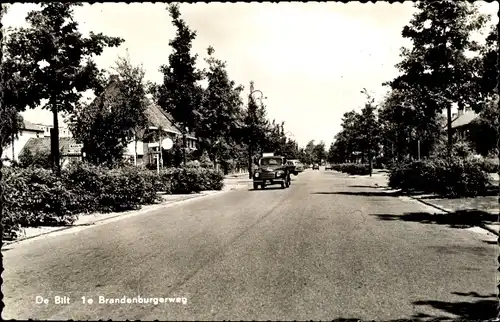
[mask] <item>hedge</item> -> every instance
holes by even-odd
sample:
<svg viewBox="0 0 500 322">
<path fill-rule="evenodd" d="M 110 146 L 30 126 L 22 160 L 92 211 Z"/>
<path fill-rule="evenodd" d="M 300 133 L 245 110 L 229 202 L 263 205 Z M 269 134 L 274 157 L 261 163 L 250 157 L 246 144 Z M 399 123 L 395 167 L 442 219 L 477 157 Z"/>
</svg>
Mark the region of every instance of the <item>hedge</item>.
<svg viewBox="0 0 500 322">
<path fill-rule="evenodd" d="M 4 237 L 9 238 L 16 238 L 21 226 L 24 227 L 46 225 L 64 225 L 73 223 L 79 210 L 79 205 L 75 193 L 67 189 L 63 181 L 55 177 L 50 170 L 38 168 L 17 169 L 15 168 L 6 168 L 2 169 L 3 175 L 2 181 L 3 197 L 3 207 L 1 223 L 2 223 Z"/>
<path fill-rule="evenodd" d="M 484 194 L 487 190 L 489 179 L 488 173 L 484 172 L 480 162 L 472 159 L 450 158 L 437 158 L 404 163 L 391 169 L 389 173 L 389 186 L 393 188 L 400 189 L 407 192 L 414 191 L 429 193 L 433 193 L 447 197 L 472 197 Z"/>
<path fill-rule="evenodd" d="M 347 173 L 353 175 L 368 175 L 369 173 L 369 165 L 367 164 L 347 163 L 343 163 L 345 164 L 334 164 L 332 165 L 332 169 L 340 172 Z"/>
<path fill-rule="evenodd" d="M 21 227 L 48 225 L 65 225 L 72 224 L 80 213 L 120 211 L 135 209 L 142 205 L 156 203 L 159 199 L 158 192 L 171 193 L 184 193 L 199 192 L 205 190 L 221 190 L 223 186 L 223 174 L 216 170 L 191 164 L 183 168 L 172 168 L 157 172 L 131 166 L 114 169 L 110 169 L 94 166 L 84 163 L 76 163 L 63 170 L 61 178 L 54 176 L 52 171 L 34 167 L 24 168 L 3 168 L 2 187 L 4 194 L 3 216 L 1 221 L 4 231 L 4 238 L 16 238 L 17 233 Z"/>
</svg>

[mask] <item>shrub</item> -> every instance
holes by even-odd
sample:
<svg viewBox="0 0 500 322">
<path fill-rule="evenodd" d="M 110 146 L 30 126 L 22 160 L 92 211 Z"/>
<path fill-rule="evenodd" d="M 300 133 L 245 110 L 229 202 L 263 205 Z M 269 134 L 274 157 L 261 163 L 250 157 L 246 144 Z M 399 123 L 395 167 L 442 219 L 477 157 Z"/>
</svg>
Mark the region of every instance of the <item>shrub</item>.
<svg viewBox="0 0 500 322">
<path fill-rule="evenodd" d="M 477 161 L 480 163 L 482 170 L 486 172 L 487 173 L 498 173 L 499 171 L 499 162 L 498 158 L 484 158 L 484 159 Z"/>
<path fill-rule="evenodd" d="M 340 171 L 340 172 L 347 173 L 351 175 L 368 175 L 369 173 L 369 165 L 367 164 L 346 163 L 345 163 L 343 164 L 336 164 L 332 165 L 333 170 Z"/>
<path fill-rule="evenodd" d="M 51 155 L 50 150 L 41 150 L 32 152 L 32 151 L 25 149 L 19 154 L 19 166 L 24 168 L 33 167 L 38 167 L 46 169 L 50 169 L 52 165 Z"/>
<path fill-rule="evenodd" d="M 223 183 L 224 177 L 221 172 L 213 169 L 186 165 L 184 168 L 172 168 L 165 170 L 162 176 L 162 182 L 168 181 L 170 184 L 170 192 L 172 193 L 179 194 L 204 191 L 205 190 L 221 190 L 223 187 Z"/>
<path fill-rule="evenodd" d="M 2 223 L 6 232 L 15 232 L 19 225 L 24 227 L 50 225 L 64 225 L 71 224 L 76 219 L 76 215 L 79 211 L 77 200 L 75 194 L 66 187 L 63 181 L 53 175 L 52 171 L 31 167 L 26 169 L 10 169 L 4 172 L 2 186 L 4 193 L 4 205 L 3 210 Z"/>
<path fill-rule="evenodd" d="M 489 181 L 488 174 L 483 171 L 480 163 L 472 159 L 450 158 L 437 158 L 418 161 L 410 162 L 394 167 L 389 174 L 389 186 L 393 188 L 399 188 L 405 191 L 417 191 L 431 193 L 435 193 L 439 195 L 448 197 L 475 196 L 485 193 Z"/>
<path fill-rule="evenodd" d="M 78 163 L 68 167 L 64 174 L 67 184 L 80 196 L 79 201 L 82 210 L 86 212 L 99 211 L 119 211 L 133 209 L 137 208 L 138 205 L 155 203 L 157 199 L 156 193 L 161 183 L 157 174 L 154 174 L 150 171 L 141 169 L 131 166 L 112 169 L 103 168 L 83 163 Z"/>
</svg>

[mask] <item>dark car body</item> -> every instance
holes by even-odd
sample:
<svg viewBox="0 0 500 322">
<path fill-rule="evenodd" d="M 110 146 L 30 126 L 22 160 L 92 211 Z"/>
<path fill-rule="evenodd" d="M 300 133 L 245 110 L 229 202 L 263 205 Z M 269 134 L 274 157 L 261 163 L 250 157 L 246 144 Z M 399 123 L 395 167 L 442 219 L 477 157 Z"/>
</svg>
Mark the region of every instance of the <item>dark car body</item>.
<svg viewBox="0 0 500 322">
<path fill-rule="evenodd" d="M 312 169 L 315 170 L 319 170 L 319 164 L 313 164 L 313 165 Z"/>
<path fill-rule="evenodd" d="M 286 164 L 284 157 L 275 156 L 270 157 L 264 157 L 259 160 L 259 166 L 253 175 L 253 186 L 255 190 L 260 186 L 264 189 L 268 185 L 280 184 L 282 188 L 287 188 L 290 184 L 290 174 L 293 170 L 289 164 Z"/>
</svg>

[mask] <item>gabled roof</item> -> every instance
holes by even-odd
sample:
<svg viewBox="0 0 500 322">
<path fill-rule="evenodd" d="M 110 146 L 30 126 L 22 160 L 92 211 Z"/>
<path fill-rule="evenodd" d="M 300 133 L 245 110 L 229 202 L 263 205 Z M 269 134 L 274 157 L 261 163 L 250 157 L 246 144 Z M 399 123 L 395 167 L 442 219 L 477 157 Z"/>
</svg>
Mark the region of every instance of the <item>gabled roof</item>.
<svg viewBox="0 0 500 322">
<path fill-rule="evenodd" d="M 149 100 L 148 101 L 148 108 L 146 109 L 146 113 L 148 120 L 149 126 L 157 128 L 161 127 L 165 131 L 177 134 L 182 134 L 179 130 L 173 123 L 165 114 L 161 109 L 161 108 Z"/>
<path fill-rule="evenodd" d="M 146 101 L 148 106 L 145 112 L 148 119 L 149 127 L 157 128 L 161 127 L 164 131 L 178 135 L 181 135 L 182 132 L 175 124 L 172 117 L 159 106 L 150 99 L 146 97 Z M 110 81 L 102 93 L 94 101 L 100 98 L 105 95 L 115 95 L 119 89 L 117 85 L 120 81 L 117 75 L 113 75 L 110 77 Z M 190 133 L 186 136 L 191 139 L 196 139 L 194 133 Z"/>
<path fill-rule="evenodd" d="M 44 130 L 39 126 L 35 124 L 25 120 L 23 122 L 23 130 L 30 131 L 40 132 L 44 132 Z"/>
<path fill-rule="evenodd" d="M 48 151 L 50 152 L 51 148 L 51 137 L 43 137 L 41 138 L 30 138 L 24 146 L 20 153 L 21 154 L 25 152 L 25 151 L 29 151 L 34 154 L 39 152 Z M 62 154 L 69 154 L 69 146 L 72 144 L 76 144 L 76 142 L 73 138 L 63 137 L 59 139 L 60 150 L 62 151 Z"/>
<path fill-rule="evenodd" d="M 456 128 L 464 126 L 470 123 L 479 116 L 479 115 L 472 111 L 468 112 L 467 112 L 457 117 L 453 120 L 452 121 L 452 128 Z"/>
</svg>

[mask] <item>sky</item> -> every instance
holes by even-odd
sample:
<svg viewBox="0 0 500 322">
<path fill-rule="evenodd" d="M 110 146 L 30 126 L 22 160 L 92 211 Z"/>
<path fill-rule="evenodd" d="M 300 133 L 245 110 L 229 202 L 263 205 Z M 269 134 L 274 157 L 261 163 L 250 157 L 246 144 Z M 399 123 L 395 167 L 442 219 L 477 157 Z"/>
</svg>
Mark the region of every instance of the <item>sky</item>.
<svg viewBox="0 0 500 322">
<path fill-rule="evenodd" d="M 198 35 L 193 43 L 193 52 L 198 54 L 198 66 L 204 68 L 208 45 L 214 47 L 216 57 L 227 62 L 227 70 L 231 79 L 245 87 L 245 98 L 248 94 L 249 82 L 253 80 L 256 88 L 264 93 L 268 119 L 285 122 L 285 130 L 303 147 L 312 139 L 317 143 L 323 140 L 328 148 L 333 139 L 334 135 L 341 130 L 341 118 L 344 113 L 354 109 L 361 110 L 366 97 L 360 92 L 364 87 L 380 102 L 388 88 L 382 86 L 383 82 L 393 79 L 399 73 L 394 66 L 400 61 L 400 48 L 411 44 L 401 36 L 401 30 L 410 20 L 414 12 L 413 3 L 409 2 L 391 4 L 382 2 L 370 3 L 351 2 L 347 3 L 328 2 L 284 3 L 212 3 L 180 4 L 181 16 Z M 132 64 L 142 64 L 146 72 L 145 78 L 156 83 L 162 83 L 162 75 L 159 70 L 160 66 L 167 63 L 171 51 L 168 43 L 176 34 L 164 3 L 100 3 L 75 8 L 74 16 L 83 35 L 91 31 L 124 38 L 125 42 L 118 48 L 108 48 L 95 60 L 100 68 L 110 69 L 119 55 L 125 55 L 128 49 Z M 37 8 L 36 4 L 19 4 L 12 5 L 3 20 L 5 26 L 17 27 L 25 25 L 25 17 L 28 12 Z M 39 123 L 52 124 L 51 112 L 36 109 L 22 113 L 26 120 Z M 492 14 L 493 22 L 497 22 L 498 3 L 477 2 L 482 13 Z"/>
</svg>

